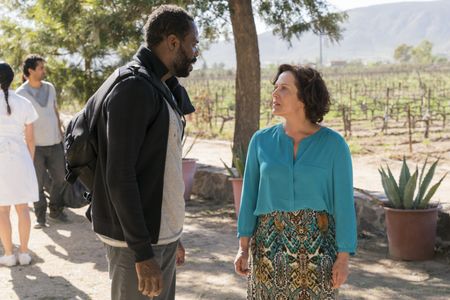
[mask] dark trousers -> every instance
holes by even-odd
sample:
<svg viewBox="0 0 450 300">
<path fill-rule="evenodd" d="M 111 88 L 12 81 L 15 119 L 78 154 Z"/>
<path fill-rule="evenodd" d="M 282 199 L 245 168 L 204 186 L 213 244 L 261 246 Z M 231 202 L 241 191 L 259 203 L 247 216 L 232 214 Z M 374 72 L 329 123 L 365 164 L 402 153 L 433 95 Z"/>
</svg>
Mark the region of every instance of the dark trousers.
<svg viewBox="0 0 450 300">
<path fill-rule="evenodd" d="M 62 212 L 64 205 L 62 194 L 64 182 L 65 170 L 65 165 L 63 147 L 61 143 L 49 146 L 36 146 L 34 162 L 38 183 L 39 191 L 39 201 L 34 203 L 34 207 L 36 218 L 39 223 L 44 223 L 46 219 L 47 202 L 44 189 L 49 193 L 49 205 L 50 215 L 57 217 Z M 50 182 L 47 178 L 50 177 Z"/>
<path fill-rule="evenodd" d="M 111 280 L 111 300 L 149 300 L 149 297 L 142 295 L 138 288 L 138 282 L 135 265 L 135 256 L 132 250 L 128 248 L 113 247 L 105 244 L 107 253 L 109 276 Z M 163 289 L 160 295 L 151 299 L 156 300 L 175 300 L 176 274 L 176 252 L 178 241 L 165 245 L 161 245 L 153 246 L 154 255 L 156 260 L 161 267 L 163 278 Z"/>
</svg>

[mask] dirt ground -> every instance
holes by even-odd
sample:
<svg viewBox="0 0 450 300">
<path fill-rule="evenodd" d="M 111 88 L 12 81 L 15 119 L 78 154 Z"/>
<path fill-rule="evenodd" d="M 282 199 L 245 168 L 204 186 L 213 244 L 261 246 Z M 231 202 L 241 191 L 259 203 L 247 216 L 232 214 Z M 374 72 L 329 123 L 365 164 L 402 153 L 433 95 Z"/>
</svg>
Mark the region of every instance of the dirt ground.
<svg viewBox="0 0 450 300">
<path fill-rule="evenodd" d="M 104 248 L 90 229 L 90 225 L 83 215 L 84 209 L 69 210 L 70 224 L 58 224 L 50 223 L 50 227 L 44 230 L 32 230 L 31 246 L 33 250 L 34 264 L 26 267 L 18 266 L 10 268 L 0 267 L 0 299 L 5 300 L 27 299 L 32 300 L 81 299 L 109 299 L 109 283 Z M 232 263 L 237 245 L 235 234 L 236 228 L 232 204 L 193 198 L 187 205 L 185 232 L 183 239 L 187 252 L 186 265 L 178 269 L 177 286 L 177 299 L 182 300 L 206 299 L 211 300 L 232 300 L 245 299 L 246 291 L 246 279 L 234 274 Z M 383 238 L 366 236 L 359 240 L 359 247 L 357 255 L 351 259 L 351 274 L 348 281 L 340 291 L 340 299 L 450 299 L 450 258 L 438 253 L 434 260 L 423 262 L 404 262 L 391 260 L 387 256 L 387 247 Z"/>
<path fill-rule="evenodd" d="M 58 224 L 50 223 L 50 227 L 43 230 L 32 229 L 30 246 L 34 259 L 33 265 L 25 267 L 17 266 L 12 268 L 0 267 L 0 300 L 28 299 L 32 300 L 81 299 L 109 299 L 109 283 L 107 267 L 103 246 L 90 229 L 90 225 L 84 216 L 84 209 L 68 210 L 70 224 Z M 235 218 L 232 203 L 223 203 L 220 199 L 208 200 L 194 198 L 188 202 L 183 240 L 187 251 L 186 265 L 178 269 L 177 286 L 177 299 L 182 300 L 204 299 L 213 300 L 229 299 L 234 300 L 245 299 L 246 291 L 246 279 L 234 274 L 232 263 L 237 247 Z M 357 255 L 351 259 L 351 274 L 347 283 L 340 289 L 340 299 L 450 299 L 450 258 L 447 254 L 437 253 L 434 260 L 423 262 L 405 262 L 388 259 L 386 242 L 384 238 L 374 237 L 369 234 L 359 238 L 359 247 Z M 397 173 L 400 163 L 395 150 L 387 154 L 382 151 L 369 154 L 353 156 L 355 187 L 377 191 L 381 191 L 377 169 L 381 161 L 385 160 Z M 192 151 L 188 156 L 198 158 L 200 163 L 222 166 L 219 157 L 228 162 L 231 160 L 230 145 L 226 142 L 197 141 Z M 446 180 L 436 195 L 446 210 L 450 211 L 450 198 L 446 197 L 450 192 L 450 181 Z M 437 174 L 442 174 L 450 169 L 448 154 L 445 154 Z M 450 142 L 445 140 L 439 145 L 432 145 L 440 149 L 450 149 Z M 18 242 L 17 231 L 14 227 L 14 242 Z M 13 224 L 16 228 L 17 221 L 13 212 Z M 4 253 L 0 246 L 0 254 Z"/>
</svg>

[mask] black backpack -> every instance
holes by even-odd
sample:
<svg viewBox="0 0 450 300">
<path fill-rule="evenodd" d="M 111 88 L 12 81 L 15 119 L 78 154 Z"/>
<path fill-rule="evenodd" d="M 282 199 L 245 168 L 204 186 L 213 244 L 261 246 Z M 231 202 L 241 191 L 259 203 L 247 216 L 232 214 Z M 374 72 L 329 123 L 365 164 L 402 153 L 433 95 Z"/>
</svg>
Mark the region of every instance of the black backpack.
<svg viewBox="0 0 450 300">
<path fill-rule="evenodd" d="M 184 114 L 179 107 L 181 105 L 174 102 L 169 90 L 165 88 L 161 81 L 148 73 L 143 66 L 135 64 L 131 64 L 117 69 L 101 86 L 87 102 L 84 108 L 72 118 L 66 129 L 64 141 L 65 159 L 66 159 L 65 170 L 65 180 L 73 185 L 77 179 L 82 182 L 89 191 L 92 191 L 94 179 L 94 175 L 97 158 L 97 142 L 95 126 L 102 109 L 103 102 L 118 83 L 131 76 L 143 78 L 160 92 L 171 106 L 175 110 L 184 118 Z M 190 112 L 194 110 L 187 95 L 182 87 L 183 97 L 187 97 L 181 100 L 182 108 L 187 107 Z M 90 195 L 86 194 L 85 196 L 89 201 Z"/>
</svg>

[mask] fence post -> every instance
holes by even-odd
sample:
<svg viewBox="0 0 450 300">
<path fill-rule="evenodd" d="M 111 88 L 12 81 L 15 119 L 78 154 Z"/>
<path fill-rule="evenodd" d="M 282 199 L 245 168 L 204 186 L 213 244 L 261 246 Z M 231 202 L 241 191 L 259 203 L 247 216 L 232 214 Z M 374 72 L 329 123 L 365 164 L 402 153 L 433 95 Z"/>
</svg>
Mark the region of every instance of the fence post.
<svg viewBox="0 0 450 300">
<path fill-rule="evenodd" d="M 412 145 L 412 132 L 411 119 L 410 106 L 408 103 L 407 109 L 408 127 L 409 145 L 409 150 L 411 154 L 413 152 Z"/>
</svg>

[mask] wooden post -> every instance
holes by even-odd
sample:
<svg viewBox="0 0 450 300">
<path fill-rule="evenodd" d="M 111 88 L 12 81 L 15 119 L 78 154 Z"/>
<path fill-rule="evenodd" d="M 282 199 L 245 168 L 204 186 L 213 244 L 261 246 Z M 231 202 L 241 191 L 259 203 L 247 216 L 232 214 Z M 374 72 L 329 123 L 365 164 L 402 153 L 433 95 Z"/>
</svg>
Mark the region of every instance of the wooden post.
<svg viewBox="0 0 450 300">
<path fill-rule="evenodd" d="M 350 92 L 349 105 L 346 118 L 349 132 L 349 135 L 351 138 L 352 134 L 351 124 L 352 114 L 352 88 L 350 88 Z M 356 88 L 354 89 L 356 90 Z M 356 95 L 356 91 L 355 92 Z"/>
<path fill-rule="evenodd" d="M 411 119 L 410 106 L 408 103 L 407 109 L 408 127 L 409 145 L 409 150 L 411 154 L 413 152 L 412 145 L 412 132 Z"/>
<path fill-rule="evenodd" d="M 390 88 L 388 87 L 386 92 L 386 96 L 385 113 L 383 123 L 383 130 L 386 135 L 387 133 L 388 126 L 389 112 L 389 100 Z"/>
</svg>

